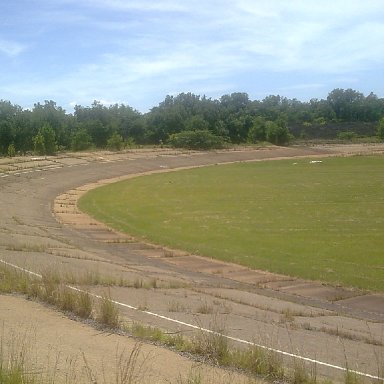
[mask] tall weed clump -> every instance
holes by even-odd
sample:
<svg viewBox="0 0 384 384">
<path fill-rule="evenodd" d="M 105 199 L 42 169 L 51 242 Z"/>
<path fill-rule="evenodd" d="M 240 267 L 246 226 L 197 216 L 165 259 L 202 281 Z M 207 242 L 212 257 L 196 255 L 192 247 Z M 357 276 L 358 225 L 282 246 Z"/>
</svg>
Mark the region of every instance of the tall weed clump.
<svg viewBox="0 0 384 384">
<path fill-rule="evenodd" d="M 119 310 L 115 303 L 112 300 L 110 294 L 106 295 L 106 293 L 100 300 L 96 319 L 99 323 L 110 328 L 118 328 L 120 324 Z"/>
</svg>

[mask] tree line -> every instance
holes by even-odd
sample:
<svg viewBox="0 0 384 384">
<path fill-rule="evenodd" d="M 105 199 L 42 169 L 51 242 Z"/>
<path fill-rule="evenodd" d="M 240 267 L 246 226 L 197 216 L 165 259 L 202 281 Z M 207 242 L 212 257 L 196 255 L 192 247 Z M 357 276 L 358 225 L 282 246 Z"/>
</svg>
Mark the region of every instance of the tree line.
<svg viewBox="0 0 384 384">
<path fill-rule="evenodd" d="M 384 140 L 384 100 L 371 93 L 367 96 L 355 90 L 338 88 L 330 92 L 326 99 L 312 99 L 308 102 L 302 102 L 296 99 L 290 99 L 277 95 L 271 95 L 261 100 L 251 100 L 247 93 L 233 93 L 214 99 L 189 93 L 182 93 L 176 96 L 166 96 L 163 102 L 146 113 L 141 113 L 129 106 L 122 104 L 106 106 L 95 100 L 91 106 L 76 105 L 73 113 L 68 113 L 52 100 L 35 104 L 32 109 L 25 109 L 6 100 L 0 100 L 0 155 L 26 154 L 32 152 L 40 154 L 53 154 L 60 150 L 72 150 L 76 151 L 97 148 L 121 149 L 125 145 L 168 144 L 179 146 L 203 146 L 208 143 L 217 146 L 227 143 L 237 144 L 251 142 L 268 141 L 278 145 L 285 144 L 292 138 L 311 139 L 378 135 Z"/>
</svg>

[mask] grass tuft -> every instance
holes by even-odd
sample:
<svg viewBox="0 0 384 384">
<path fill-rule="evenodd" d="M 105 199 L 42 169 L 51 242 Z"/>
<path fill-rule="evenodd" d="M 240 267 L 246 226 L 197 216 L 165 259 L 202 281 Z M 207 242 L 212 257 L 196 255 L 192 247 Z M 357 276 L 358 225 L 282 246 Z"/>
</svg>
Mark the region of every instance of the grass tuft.
<svg viewBox="0 0 384 384">
<path fill-rule="evenodd" d="M 109 328 L 118 328 L 120 324 L 119 310 L 115 303 L 112 300 L 110 294 L 105 294 L 100 300 L 96 319 L 99 323 Z"/>
</svg>

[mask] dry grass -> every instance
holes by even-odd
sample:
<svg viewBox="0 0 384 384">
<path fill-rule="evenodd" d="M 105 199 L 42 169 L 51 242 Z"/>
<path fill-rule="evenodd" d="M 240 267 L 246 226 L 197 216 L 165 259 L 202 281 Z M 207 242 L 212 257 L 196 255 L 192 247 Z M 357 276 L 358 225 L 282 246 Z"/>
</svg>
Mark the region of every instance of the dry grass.
<svg viewBox="0 0 384 384">
<path fill-rule="evenodd" d="M 208 303 L 209 302 L 205 301 L 199 305 L 196 310 L 197 313 L 202 314 L 213 314 L 214 312 L 214 307 L 212 304 L 208 304 Z"/>
<path fill-rule="evenodd" d="M 102 299 L 99 301 L 99 305 L 96 317 L 96 320 L 101 324 L 109 328 L 118 328 L 120 324 L 119 310 L 115 303 L 113 302 L 109 293 L 103 295 Z"/>
<path fill-rule="evenodd" d="M 108 293 L 98 300 L 93 300 L 89 293 L 66 285 L 60 280 L 60 276 L 54 271 L 44 271 L 41 279 L 0 265 L 0 292 L 10 293 L 15 292 L 23 293 L 32 298 L 49 303 L 63 311 L 72 313 L 83 318 L 92 318 L 103 326 L 120 331 L 127 332 L 139 339 L 146 340 L 170 347 L 179 351 L 187 352 L 215 365 L 227 367 L 246 372 L 252 375 L 261 376 L 274 381 L 282 381 L 294 384 L 311 384 L 316 382 L 316 369 L 306 367 L 296 359 L 291 367 L 283 366 L 282 356 L 274 352 L 257 347 L 245 349 L 239 349 L 230 344 L 229 340 L 225 335 L 225 326 L 221 325 L 217 314 L 213 316 L 208 332 L 204 330 L 198 331 L 193 338 L 186 339 L 180 333 L 168 334 L 159 329 L 136 324 L 129 328 L 121 323 L 118 308 Z M 117 374 L 116 383 L 137 383 L 140 381 L 123 381 L 127 380 L 136 380 L 136 376 L 130 371 L 124 370 L 121 357 L 119 365 L 122 369 Z M 24 370 L 23 361 L 15 360 L 12 366 L 1 361 L 0 370 L 7 369 L 7 375 L 11 374 L 9 369 L 14 370 L 16 377 Z M 345 384 L 357 384 L 359 376 L 348 370 L 345 379 Z M 213 306 L 203 302 L 199 313 L 212 313 Z M 380 378 L 384 364 L 382 356 L 377 356 L 377 363 Z M 128 356 L 128 363 L 135 365 L 135 354 Z M 180 309 L 178 304 L 172 303 L 170 309 Z M 285 316 L 289 319 L 293 316 L 291 312 L 286 311 Z M 32 381 L 15 381 L 14 383 L 35 383 Z M 13 383 L 1 378 L 0 383 Z M 89 370 L 89 379 L 93 377 Z"/>
</svg>

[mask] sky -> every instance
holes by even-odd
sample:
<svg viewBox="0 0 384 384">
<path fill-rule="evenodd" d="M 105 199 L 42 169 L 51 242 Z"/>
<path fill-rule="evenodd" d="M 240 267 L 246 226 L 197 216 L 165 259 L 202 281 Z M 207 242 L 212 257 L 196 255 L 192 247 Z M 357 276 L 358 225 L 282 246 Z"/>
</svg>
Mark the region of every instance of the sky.
<svg viewBox="0 0 384 384">
<path fill-rule="evenodd" d="M 37 102 L 52 100 L 71 114 L 75 105 L 90 106 L 95 99 L 105 105 L 124 104 L 144 113 L 164 100 L 165 96 L 188 92 L 214 99 L 233 92 L 246 92 L 252 100 L 261 100 L 269 95 L 279 95 L 304 101 L 314 98 L 323 99 L 335 88 L 353 89 L 367 95 L 371 92 L 384 98 L 384 0 L 140 0 L 1 0 L 0 5 L 0 98 L 29 109 Z"/>
</svg>

